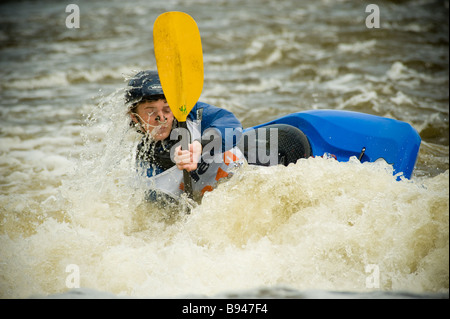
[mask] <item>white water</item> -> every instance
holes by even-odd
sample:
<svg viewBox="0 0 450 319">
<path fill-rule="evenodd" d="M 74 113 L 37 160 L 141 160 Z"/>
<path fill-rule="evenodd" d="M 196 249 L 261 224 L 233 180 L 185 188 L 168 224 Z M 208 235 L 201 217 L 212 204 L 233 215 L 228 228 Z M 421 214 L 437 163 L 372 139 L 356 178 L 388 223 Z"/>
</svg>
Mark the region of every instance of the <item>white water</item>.
<svg viewBox="0 0 450 319">
<path fill-rule="evenodd" d="M 244 167 L 236 175 L 213 192 L 207 194 L 202 203 L 186 215 L 177 207 L 161 209 L 143 201 L 143 191 L 134 181 L 133 154 L 139 135 L 128 130 L 118 94 L 113 94 L 91 113 L 90 122 L 82 127 L 79 138 L 85 141 L 70 150 L 80 154 L 78 161 L 55 151 L 66 145 L 70 129 L 57 138 L 14 139 L 1 145 L 9 147 L 7 170 L 16 161 L 16 170 L 9 174 L 3 171 L 11 195 L 1 197 L 1 206 L 7 210 L 3 216 L 1 242 L 2 295 L 9 297 L 24 297 L 65 292 L 68 288 L 66 267 L 73 264 L 79 266 L 80 286 L 121 296 L 154 297 L 196 294 L 210 296 L 226 291 L 283 286 L 299 290 L 349 291 L 366 292 L 375 290 L 365 282 L 373 273 L 365 268 L 376 266 L 379 271 L 377 291 L 446 292 L 448 277 L 448 171 L 435 177 L 397 181 L 390 166 L 382 162 L 361 164 L 355 158 L 344 164 L 325 158 L 304 159 L 287 167 Z M 26 193 L 19 192 L 28 184 Z"/>
<path fill-rule="evenodd" d="M 263 7 L 242 1 L 245 11 L 221 1 L 218 12 L 209 2 L 195 1 L 185 8 L 177 2 L 151 3 L 139 10 L 118 1 L 82 5 L 85 29 L 71 30 L 51 25 L 65 16 L 64 10 L 45 2 L 41 7 L 25 2 L 2 12 L 2 68 L 0 124 L 0 298 L 26 298 L 32 296 L 75 296 L 71 287 L 71 264 L 79 268 L 81 294 L 86 296 L 163 297 L 192 296 L 261 296 L 261 290 L 268 297 L 326 297 L 334 292 L 377 293 L 391 297 L 405 292 L 423 295 L 442 293 L 448 297 L 449 278 L 448 59 L 448 39 L 437 33 L 417 1 L 410 2 L 426 22 L 419 24 L 386 12 L 403 12 L 402 6 L 389 3 L 382 7 L 386 21 L 379 34 L 359 27 L 365 12 L 344 1 L 332 10 L 329 1 L 306 1 L 303 6 L 287 0 Z M 410 122 L 419 132 L 423 140 L 413 179 L 397 181 L 388 165 L 382 162 L 362 164 L 355 160 L 344 163 L 322 158 L 306 159 L 288 167 L 257 168 L 247 166 L 208 196 L 187 215 L 178 207 L 159 208 L 143 201 L 144 189 L 134 181 L 134 151 L 140 136 L 129 130 L 122 99 L 126 78 L 141 69 L 155 67 L 149 51 L 134 31 L 153 21 L 158 13 L 170 9 L 190 9 L 199 23 L 204 41 L 206 80 L 202 100 L 233 111 L 246 127 L 293 112 L 314 108 L 347 109 L 391 117 Z M 21 13 L 22 20 L 9 18 L 8 10 Z M 101 22 L 119 17 L 111 29 Z M 362 15 L 349 24 L 348 16 L 362 11 Z M 393 46 L 392 38 L 402 45 Z"/>
</svg>

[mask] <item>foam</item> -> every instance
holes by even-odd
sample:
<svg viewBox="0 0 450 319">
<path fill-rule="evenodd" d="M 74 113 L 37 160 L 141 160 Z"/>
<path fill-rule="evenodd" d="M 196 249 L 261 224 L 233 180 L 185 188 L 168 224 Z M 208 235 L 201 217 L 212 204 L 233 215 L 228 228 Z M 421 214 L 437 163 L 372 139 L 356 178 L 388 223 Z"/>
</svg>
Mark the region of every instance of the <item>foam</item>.
<svg viewBox="0 0 450 319">
<path fill-rule="evenodd" d="M 314 289 L 356 291 L 367 291 L 365 265 L 376 264 L 381 270 L 381 290 L 408 291 L 445 291 L 448 280 L 448 189 L 448 173 L 423 181 L 396 181 L 390 166 L 382 162 L 361 164 L 355 160 L 343 164 L 330 159 L 311 158 L 286 167 L 247 167 L 205 197 L 203 203 L 187 215 L 168 215 L 165 211 L 141 202 L 139 192 L 133 193 L 126 180 L 129 175 L 126 165 L 119 165 L 101 179 L 102 169 L 89 172 L 90 176 L 65 181 L 60 193 L 41 201 L 41 212 L 61 211 L 61 218 L 44 217 L 34 229 L 31 236 L 9 237 L 3 234 L 1 258 L 9 262 L 1 266 L 8 279 L 3 285 L 7 296 L 27 297 L 31 294 L 61 293 L 65 291 L 66 266 L 71 263 L 80 266 L 82 287 L 110 292 L 117 296 L 153 297 L 186 295 L 192 292 L 210 296 L 224 291 L 252 289 L 257 286 L 287 285 L 299 290 Z"/>
</svg>

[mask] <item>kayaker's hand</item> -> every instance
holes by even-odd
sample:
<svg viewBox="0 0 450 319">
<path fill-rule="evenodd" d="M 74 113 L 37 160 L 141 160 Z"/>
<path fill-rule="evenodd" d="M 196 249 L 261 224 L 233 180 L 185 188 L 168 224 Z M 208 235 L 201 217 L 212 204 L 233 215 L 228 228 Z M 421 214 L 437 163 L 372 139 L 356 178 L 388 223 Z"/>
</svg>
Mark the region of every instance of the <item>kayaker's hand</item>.
<svg viewBox="0 0 450 319">
<path fill-rule="evenodd" d="M 200 142 L 196 141 L 189 145 L 189 150 L 181 150 L 181 146 L 178 146 L 175 150 L 174 160 L 178 169 L 182 170 L 191 171 L 197 169 L 198 164 L 200 160 L 202 151 L 202 146 Z"/>
</svg>

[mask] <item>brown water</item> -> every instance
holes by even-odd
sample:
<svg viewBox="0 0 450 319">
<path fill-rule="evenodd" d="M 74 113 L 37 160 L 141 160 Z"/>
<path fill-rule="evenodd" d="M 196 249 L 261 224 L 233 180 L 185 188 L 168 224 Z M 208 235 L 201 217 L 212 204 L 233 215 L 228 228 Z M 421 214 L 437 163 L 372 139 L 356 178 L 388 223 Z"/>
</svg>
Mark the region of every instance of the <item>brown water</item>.
<svg viewBox="0 0 450 319">
<path fill-rule="evenodd" d="M 72 288 L 70 275 L 79 273 L 79 286 L 120 296 L 149 297 L 199 295 L 210 296 L 232 294 L 257 296 L 261 288 L 275 297 L 303 297 L 307 291 L 319 291 L 319 297 L 333 291 L 397 293 L 449 293 L 449 194 L 448 1 L 377 1 L 380 11 L 380 29 L 368 29 L 366 23 L 368 1 L 229 0 L 225 1 L 80 1 L 80 29 L 66 28 L 66 5 L 58 1 L 25 1 L 0 4 L 0 97 L 0 297 L 6 298 L 63 293 Z M 247 168 L 212 192 L 186 218 L 177 207 L 160 209 L 142 201 L 144 190 L 134 182 L 134 149 L 140 137 L 128 130 L 122 99 L 126 78 L 143 69 L 156 68 L 152 47 L 152 24 L 159 14 L 173 9 L 190 13 L 197 22 L 202 36 L 205 66 L 205 84 L 201 100 L 233 111 L 246 128 L 290 113 L 310 109 L 344 109 L 391 117 L 410 123 L 423 138 L 415 172 L 410 181 L 396 181 L 385 163 L 338 162 L 318 158 L 303 160 L 289 167 Z"/>
</svg>

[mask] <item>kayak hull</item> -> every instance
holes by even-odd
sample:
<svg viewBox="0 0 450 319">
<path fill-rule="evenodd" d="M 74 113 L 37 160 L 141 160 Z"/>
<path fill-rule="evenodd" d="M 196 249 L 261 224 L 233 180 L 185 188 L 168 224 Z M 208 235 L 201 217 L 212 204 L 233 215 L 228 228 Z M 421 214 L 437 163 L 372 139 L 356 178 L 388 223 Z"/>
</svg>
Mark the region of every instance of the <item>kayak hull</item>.
<svg viewBox="0 0 450 319">
<path fill-rule="evenodd" d="M 373 162 L 381 158 L 393 166 L 394 174 L 403 173 L 404 177 L 411 178 L 418 155 L 421 139 L 417 131 L 408 123 L 388 118 L 358 112 L 338 110 L 311 110 L 290 114 L 269 122 L 245 129 L 244 132 L 275 124 L 285 124 L 293 126 L 301 130 L 307 137 L 311 147 L 312 156 L 322 156 L 326 154 L 333 156 L 339 161 L 347 161 L 355 155 L 362 162 Z"/>
</svg>

